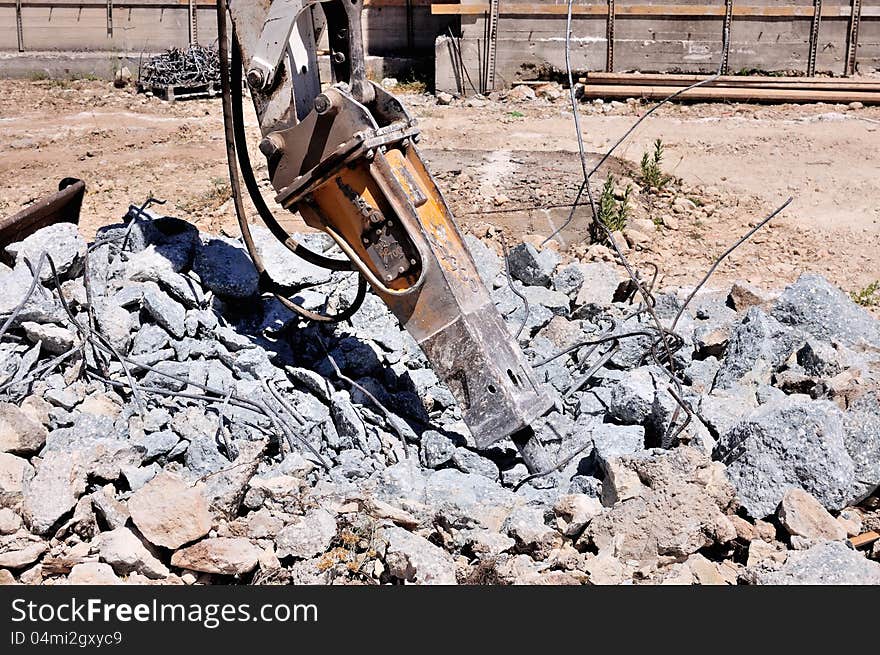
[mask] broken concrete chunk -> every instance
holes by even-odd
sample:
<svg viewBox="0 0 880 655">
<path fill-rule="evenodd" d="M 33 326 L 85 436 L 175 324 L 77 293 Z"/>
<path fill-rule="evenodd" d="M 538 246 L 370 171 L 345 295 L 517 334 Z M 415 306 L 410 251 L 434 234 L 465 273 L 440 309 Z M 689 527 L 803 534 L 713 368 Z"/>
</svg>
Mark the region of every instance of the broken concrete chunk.
<svg viewBox="0 0 880 655">
<path fill-rule="evenodd" d="M 26 259 L 36 266 L 42 253 L 45 252 L 52 260 L 61 280 L 79 275 L 86 252 L 86 243 L 79 235 L 77 225 L 72 223 L 57 223 L 36 231 L 22 241 L 11 244 L 6 247 L 6 252 L 18 264 Z M 52 279 L 52 271 L 47 261 L 40 272 L 40 281 L 47 282 Z"/>
<path fill-rule="evenodd" d="M 845 447 L 843 417 L 839 409 L 828 401 L 813 401 L 793 396 L 767 404 L 739 423 L 720 438 L 713 456 L 726 464 L 729 478 L 737 490 L 737 497 L 751 517 L 762 518 L 773 513 L 789 488 L 800 488 L 809 492 L 827 509 L 841 509 L 849 502 L 855 486 L 854 464 Z"/>
<path fill-rule="evenodd" d="M 817 377 L 832 377 L 841 372 L 843 368 L 840 355 L 830 342 L 814 339 L 808 339 L 804 345 L 796 352 L 797 362 L 809 375 Z"/>
<path fill-rule="evenodd" d="M 122 437 L 115 429 L 113 420 L 106 416 L 82 413 L 78 416 L 71 427 L 57 429 L 48 434 L 43 454 L 56 453 L 75 452 L 80 456 L 82 465 L 88 474 L 106 480 L 115 480 L 119 478 L 124 467 L 139 465 L 143 461 L 144 453 L 143 448 Z"/>
<path fill-rule="evenodd" d="M 612 458 L 637 453 L 645 448 L 645 429 L 640 425 L 618 425 L 610 423 L 594 424 L 591 433 L 593 445 L 593 454 L 600 462 Z"/>
<path fill-rule="evenodd" d="M 77 451 L 51 451 L 44 454 L 36 470 L 36 476 L 24 482 L 23 491 L 22 515 L 30 530 L 36 534 L 46 535 L 64 515 L 71 511 L 86 488 L 87 470 L 84 465 L 81 454 Z"/>
<path fill-rule="evenodd" d="M 823 540 L 838 541 L 846 538 L 846 531 L 840 524 L 813 496 L 799 488 L 793 488 L 786 491 L 780 504 L 778 513 L 779 519 L 790 535 L 818 541 Z"/>
<path fill-rule="evenodd" d="M 10 509 L 5 507 L 0 510 L 0 535 L 8 535 L 16 533 L 20 528 L 22 524 L 22 519 L 17 513 Z"/>
<path fill-rule="evenodd" d="M 253 297 L 258 291 L 259 276 L 245 248 L 237 241 L 218 236 L 214 237 L 203 236 L 197 247 L 193 264 L 193 271 L 199 275 L 203 285 L 219 296 L 234 299 L 245 299 Z"/>
<path fill-rule="evenodd" d="M 68 577 L 68 583 L 75 585 L 115 585 L 123 583 L 113 571 L 112 567 L 105 563 L 97 562 L 82 562 L 73 566 Z"/>
<path fill-rule="evenodd" d="M 734 500 L 734 490 L 724 477 L 723 469 L 695 449 L 688 447 L 681 447 L 648 458 L 633 456 L 616 460 L 620 466 L 634 472 L 643 485 L 638 495 L 617 503 L 607 511 L 593 518 L 582 536 L 601 550 L 613 547 L 618 557 L 640 561 L 650 561 L 660 555 L 687 556 L 715 543 L 725 543 L 737 537 L 735 528 L 724 513 Z"/>
<path fill-rule="evenodd" d="M 580 308 L 589 308 L 591 313 L 595 313 L 599 310 L 609 307 L 615 301 L 622 283 L 622 279 L 616 267 L 610 264 L 602 262 L 595 262 L 578 265 L 584 279 L 575 298 L 575 305 Z"/>
<path fill-rule="evenodd" d="M 577 263 L 571 263 L 557 270 L 552 277 L 551 282 L 553 290 L 566 294 L 572 301 L 576 298 L 584 282 L 585 277 L 582 269 L 582 265 Z"/>
<path fill-rule="evenodd" d="M 608 407 L 608 411 L 612 418 L 627 424 L 641 424 L 646 421 L 652 410 L 655 397 L 655 388 L 653 377 L 648 369 L 643 367 L 630 371 L 612 384 Z"/>
<path fill-rule="evenodd" d="M 47 323 L 46 324 L 27 321 L 20 324 L 27 338 L 33 343 L 41 342 L 44 349 L 48 352 L 54 354 L 60 354 L 65 353 L 73 348 L 76 340 L 74 333 L 67 329 L 59 326 Z"/>
<path fill-rule="evenodd" d="M 37 537 L 23 532 L 11 535 L 0 537 L 0 568 L 19 569 L 26 567 L 39 559 L 48 549 L 48 544 Z"/>
<path fill-rule="evenodd" d="M 195 544 L 177 551 L 172 555 L 171 562 L 172 566 L 201 572 L 228 575 L 241 575 L 253 571 L 256 567 L 263 551 L 245 538 L 230 538 L 219 537 L 205 539 Z"/>
<path fill-rule="evenodd" d="M 790 356 L 803 342 L 803 338 L 791 328 L 787 327 L 757 308 L 753 308 L 748 311 L 739 324 L 733 327 L 716 380 L 716 387 L 727 388 L 738 382 L 745 383 L 769 383 L 772 374 L 782 366 Z"/>
<path fill-rule="evenodd" d="M 116 498 L 112 485 L 107 485 L 91 495 L 92 503 L 96 514 L 111 530 L 123 527 L 127 522 L 130 516 L 127 506 Z"/>
<path fill-rule="evenodd" d="M 23 455 L 37 452 L 45 444 L 48 432 L 42 424 L 33 421 L 18 407 L 10 403 L 0 403 L 0 451 L 8 453 Z"/>
<path fill-rule="evenodd" d="M 495 463 L 488 459 L 469 449 L 463 447 L 459 447 L 454 450 L 451 458 L 452 462 L 457 468 L 466 473 L 471 473 L 481 475 L 492 480 L 498 480 L 500 473 L 498 467 Z"/>
<path fill-rule="evenodd" d="M 437 468 L 445 464 L 450 461 L 457 448 L 451 439 L 433 430 L 427 430 L 422 434 L 420 444 L 420 459 L 423 465 L 428 468 Z"/>
<path fill-rule="evenodd" d="M 762 566 L 766 568 L 775 568 L 784 563 L 787 558 L 787 552 L 784 545 L 775 541 L 770 542 L 759 539 L 754 539 L 749 544 L 746 568 L 752 568 L 758 566 Z"/>
<path fill-rule="evenodd" d="M 176 475 L 163 471 L 131 496 L 128 502 L 128 508 L 134 523 L 142 534 L 153 544 L 173 549 L 205 536 L 211 528 L 211 519 L 208 508 L 208 504 L 200 484 L 193 487 Z"/>
<path fill-rule="evenodd" d="M 784 564 L 776 570 L 754 572 L 752 576 L 753 583 L 767 585 L 815 585 L 819 584 L 836 585 L 855 585 L 880 584 L 880 563 L 869 560 L 861 553 L 851 549 L 841 542 L 824 542 L 815 545 L 806 550 L 790 551 Z"/>
<path fill-rule="evenodd" d="M 549 248 L 539 251 L 531 244 L 521 243 L 510 249 L 508 258 L 511 276 L 517 280 L 528 286 L 540 286 L 545 287 L 549 286 L 552 275 L 560 260 L 559 254 Z"/>
<path fill-rule="evenodd" d="M 167 577 L 170 573 L 167 567 L 151 553 L 131 530 L 120 527 L 113 530 L 102 533 L 96 537 L 93 543 L 97 547 L 99 556 L 102 561 L 110 565 L 117 574 L 124 575 L 135 572 L 152 579 L 159 579 Z"/>
<path fill-rule="evenodd" d="M 855 484 L 851 498 L 852 502 L 859 502 L 875 491 L 880 483 L 880 388 L 866 391 L 851 401 L 844 415 L 844 444 L 855 465 Z"/>
<path fill-rule="evenodd" d="M 132 323 L 131 314 L 125 309 L 106 300 L 95 301 L 94 313 L 97 329 L 110 343 L 112 347 L 123 354 L 127 354 L 130 344 Z"/>
<path fill-rule="evenodd" d="M 757 307 L 764 308 L 770 303 L 770 296 L 758 288 L 744 281 L 736 281 L 733 284 L 727 298 L 727 304 L 739 313 L 747 310 L 752 307 Z"/>
<path fill-rule="evenodd" d="M 456 585 L 455 562 L 450 554 L 423 538 L 396 526 L 382 529 L 381 537 L 387 542 L 385 561 L 389 574 L 397 579 L 417 584 L 442 585 Z"/>
<path fill-rule="evenodd" d="M 133 339 L 131 351 L 131 355 L 140 355 L 159 351 L 169 346 L 169 333 L 159 325 L 149 324 L 149 323 L 141 326 L 135 335 Z"/>
<path fill-rule="evenodd" d="M 0 507 L 16 509 L 22 503 L 24 485 L 32 478 L 35 472 L 33 467 L 26 459 L 7 453 L 0 453 Z"/>
<path fill-rule="evenodd" d="M 28 297 L 12 324 L 14 326 L 19 325 L 24 321 L 31 321 L 39 323 L 61 323 L 66 320 L 66 314 L 54 295 L 38 286 L 35 292 Z M 14 312 L 25 298 L 33 281 L 33 277 L 25 264 L 18 264 L 12 271 L 0 271 L 0 288 L 4 289 L 0 296 L 0 315 L 8 316 Z"/>
<path fill-rule="evenodd" d="M 535 559 L 542 560 L 547 558 L 553 550 L 561 547 L 563 542 L 562 537 L 558 531 L 545 524 L 543 510 L 530 507 L 518 507 L 506 518 L 502 530 L 515 540 L 520 551 L 530 553 Z"/>
<path fill-rule="evenodd" d="M 554 504 L 553 510 L 557 517 L 557 526 L 565 536 L 577 536 L 594 517 L 601 513 L 603 508 L 601 503 L 597 498 L 582 494 L 566 494 L 559 497 Z"/>
<path fill-rule="evenodd" d="M 143 300 L 144 309 L 150 314 L 156 323 L 177 339 L 182 339 L 185 335 L 185 308 L 154 285 L 148 285 L 144 291 Z"/>
<path fill-rule="evenodd" d="M 866 311 L 857 305 L 843 292 L 832 285 L 821 275 L 805 273 L 800 276 L 796 282 L 785 289 L 776 302 L 772 311 L 772 316 L 782 323 L 799 328 L 817 338 L 827 340 L 835 339 L 850 346 L 863 342 L 880 348 L 880 323 Z"/>
<path fill-rule="evenodd" d="M 298 517 L 275 536 L 276 552 L 279 558 L 291 556 L 304 559 L 316 556 L 326 551 L 329 547 L 337 532 L 337 522 L 331 513 L 323 509 L 315 509 L 302 517 Z"/>
</svg>

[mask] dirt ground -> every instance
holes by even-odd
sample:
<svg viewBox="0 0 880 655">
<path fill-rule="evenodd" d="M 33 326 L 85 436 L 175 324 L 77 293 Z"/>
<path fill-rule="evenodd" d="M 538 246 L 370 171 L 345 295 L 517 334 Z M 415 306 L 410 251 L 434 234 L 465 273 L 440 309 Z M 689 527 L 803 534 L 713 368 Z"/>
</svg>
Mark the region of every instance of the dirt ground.
<svg viewBox="0 0 880 655">
<path fill-rule="evenodd" d="M 765 106 L 738 104 L 697 104 L 665 106 L 644 122 L 607 165 L 621 186 L 637 176 L 638 162 L 657 137 L 664 143 L 663 171 L 680 178 L 666 194 L 637 193 L 633 200 L 633 219 L 648 219 L 657 224 L 633 256 L 637 263 L 657 262 L 667 284 L 693 284 L 714 258 L 752 225 L 791 195 L 795 199 L 783 213 L 718 269 L 716 281 L 742 279 L 766 288 L 779 288 L 805 270 L 819 271 L 847 291 L 857 291 L 880 278 L 880 108 L 851 109 L 843 105 Z M 99 226 L 119 220 L 129 206 L 151 195 L 168 201 L 161 211 L 186 218 L 205 230 L 237 234 L 229 198 L 220 103 L 216 100 L 183 101 L 172 105 L 93 81 L 69 82 L 0 80 L 0 216 L 8 215 L 48 191 L 64 176 L 81 177 L 88 185 L 80 226 L 87 237 Z M 547 235 L 568 216 L 564 203 L 572 201 L 582 174 L 571 113 L 565 97 L 553 102 L 543 99 L 520 102 L 468 101 L 440 107 L 430 95 L 404 95 L 404 101 L 423 125 L 422 150 L 461 225 L 481 236 L 499 227 L 511 236 Z M 598 154 L 608 148 L 646 107 L 617 103 L 613 106 L 582 105 L 582 130 L 587 151 Z M 561 248 L 587 249 L 587 208 L 580 208 L 570 226 L 560 236 Z M 676 214 L 672 202 L 682 197 L 692 200 L 697 208 Z"/>
</svg>

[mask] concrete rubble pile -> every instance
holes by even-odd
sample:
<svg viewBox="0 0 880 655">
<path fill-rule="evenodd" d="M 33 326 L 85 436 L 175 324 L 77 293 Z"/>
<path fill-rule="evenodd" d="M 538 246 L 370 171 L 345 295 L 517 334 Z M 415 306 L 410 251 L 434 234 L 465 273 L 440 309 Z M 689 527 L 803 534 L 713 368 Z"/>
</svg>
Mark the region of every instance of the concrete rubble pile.
<svg viewBox="0 0 880 655">
<path fill-rule="evenodd" d="M 449 391 L 436 377 L 416 343 L 373 294 L 350 322 L 326 328 L 301 323 L 274 298 L 258 296 L 258 276 L 240 242 L 202 233 L 182 220 L 164 217 L 105 227 L 88 247 L 73 225 L 55 224 L 6 249 L 9 266 L 1 268 L 0 418 L 0 580 L 9 583 L 232 583 L 759 584 L 880 582 L 879 549 L 856 551 L 846 538 L 880 526 L 880 512 L 869 502 L 880 481 L 880 323 L 817 275 L 805 274 L 774 298 L 744 284 L 697 295 L 675 328 L 685 342 L 673 355 L 694 420 L 670 443 L 668 436 L 683 420 L 666 374 L 648 355 L 651 333 L 620 339 L 612 356 L 585 384 L 573 385 L 599 354 L 586 345 L 543 363 L 562 349 L 602 334 L 615 320 L 617 333 L 637 332 L 652 319 L 645 314 L 624 321 L 634 310 L 621 267 L 565 260 L 554 251 L 520 243 L 510 251 L 510 272 L 529 309 L 511 288 L 493 244 L 467 237 L 478 267 L 513 335 L 517 333 L 539 376 L 558 394 L 557 407 L 534 428 L 562 470 L 530 479 L 511 442 L 478 452 Z M 327 292 L 336 311 L 353 287 L 349 274 L 320 270 L 290 255 L 267 231 L 255 228 L 256 239 L 273 276 L 310 308 L 321 307 Z M 668 323 L 682 305 L 685 291 L 657 294 L 656 313 Z M 305 235 L 311 249 L 338 256 L 324 235 Z M 53 258 L 60 289 L 48 264 L 32 273 L 44 250 Z"/>
</svg>

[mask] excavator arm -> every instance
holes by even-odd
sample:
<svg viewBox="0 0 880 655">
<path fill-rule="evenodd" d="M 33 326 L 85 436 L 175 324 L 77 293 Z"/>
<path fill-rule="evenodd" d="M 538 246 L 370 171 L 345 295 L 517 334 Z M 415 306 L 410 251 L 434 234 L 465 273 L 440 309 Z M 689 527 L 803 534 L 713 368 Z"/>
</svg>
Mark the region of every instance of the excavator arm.
<svg viewBox="0 0 880 655">
<path fill-rule="evenodd" d="M 237 199 L 242 234 L 260 272 L 264 290 L 274 292 L 289 308 L 310 319 L 324 321 L 350 317 L 369 285 L 421 346 L 436 372 L 454 395 L 478 447 L 484 448 L 506 437 L 513 437 L 532 472 L 548 467 L 530 427 L 553 403 L 538 381 L 516 341 L 512 338 L 480 278 L 471 255 L 445 201 L 418 152 L 419 128 L 398 99 L 366 77 L 361 29 L 362 0 L 219 0 L 221 63 L 227 63 L 226 11 L 232 24 L 232 67 L 224 72 L 224 104 L 231 177 L 237 180 L 236 157 L 250 195 L 269 228 L 291 251 L 319 265 L 356 271 L 360 278 L 359 293 L 353 307 L 334 318 L 299 308 L 269 277 L 250 236 L 250 227 Z M 260 197 L 247 156 L 239 89 L 243 69 L 261 129 L 260 151 L 266 156 L 276 201 L 286 209 L 299 213 L 308 225 L 329 234 L 348 259 L 346 263 L 308 251 L 284 230 Z M 322 87 L 317 64 L 317 34 L 326 28 L 333 79 Z"/>
</svg>

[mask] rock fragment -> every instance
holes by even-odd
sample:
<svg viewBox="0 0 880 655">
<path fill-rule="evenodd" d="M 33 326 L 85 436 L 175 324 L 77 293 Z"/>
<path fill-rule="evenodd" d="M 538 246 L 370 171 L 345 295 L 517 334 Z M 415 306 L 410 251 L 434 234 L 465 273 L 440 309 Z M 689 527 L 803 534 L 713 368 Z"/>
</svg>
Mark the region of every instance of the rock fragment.
<svg viewBox="0 0 880 655">
<path fill-rule="evenodd" d="M 247 252 L 239 242 L 219 236 L 217 237 L 203 237 L 197 247 L 193 264 L 193 269 L 199 276 L 204 286 L 220 296 L 232 299 L 245 299 L 253 297 L 258 291 L 259 276 Z"/>
<path fill-rule="evenodd" d="M 773 513 L 789 488 L 800 488 L 810 493 L 827 509 L 842 509 L 849 501 L 855 487 L 854 464 L 845 447 L 845 436 L 842 412 L 828 401 L 815 401 L 791 396 L 765 405 L 739 423 L 720 438 L 714 454 L 716 458 L 727 464 L 727 474 L 737 491 L 737 497 L 751 517 L 762 518 Z"/>
<path fill-rule="evenodd" d="M 441 585 L 456 585 L 455 564 L 450 554 L 423 538 L 396 526 L 382 529 L 382 538 L 387 542 L 385 562 L 391 576 L 404 581 L 418 584 Z"/>
<path fill-rule="evenodd" d="M 317 509 L 297 518 L 278 533 L 275 538 L 276 552 L 279 558 L 291 556 L 304 559 L 313 557 L 326 551 L 329 547 L 337 532 L 337 522 L 331 513 L 322 509 Z"/>
<path fill-rule="evenodd" d="M 806 550 L 790 551 L 784 564 L 776 570 L 764 571 L 760 570 L 752 574 L 751 579 L 756 584 L 773 585 L 855 585 L 880 584 L 880 564 L 867 559 L 859 552 L 851 549 L 841 542 L 823 542 Z"/>
<path fill-rule="evenodd" d="M 780 295 L 772 310 L 773 317 L 782 323 L 799 328 L 817 338 L 827 340 L 835 339 L 847 345 L 855 345 L 861 342 L 880 347 L 880 323 L 839 289 L 833 286 L 821 275 L 804 273 Z"/>
<path fill-rule="evenodd" d="M 532 244 L 522 243 L 512 248 L 509 252 L 509 264 L 511 276 L 526 285 L 547 287 L 550 283 L 552 275 L 561 258 L 555 251 L 548 249 L 538 251 Z"/>
<path fill-rule="evenodd" d="M 79 235 L 77 225 L 72 223 L 56 223 L 35 232 L 22 241 L 11 244 L 5 250 L 17 263 L 28 259 L 35 267 L 43 251 L 50 256 L 61 280 L 78 275 L 81 270 L 86 251 L 86 243 Z M 40 281 L 49 282 L 52 278 L 52 271 L 47 261 L 40 271 Z"/>
<path fill-rule="evenodd" d="M 10 403 L 0 403 L 0 451 L 20 455 L 30 454 L 39 450 L 45 443 L 48 432 L 44 426 L 31 420 L 19 407 Z"/>
<path fill-rule="evenodd" d="M 124 527 L 120 527 L 113 530 L 99 534 L 93 542 L 97 547 L 100 559 L 111 566 L 117 574 L 124 575 L 135 572 L 152 579 L 161 579 L 167 577 L 170 573 L 167 567 L 150 552 L 132 531 Z"/>
<path fill-rule="evenodd" d="M 113 585 L 122 584 L 122 582 L 115 574 L 111 566 L 105 563 L 97 562 L 82 562 L 73 566 L 68 577 L 68 583 L 75 585 Z"/>
<path fill-rule="evenodd" d="M 62 517 L 73 509 L 86 488 L 87 471 L 79 452 L 52 451 L 45 453 L 36 469 L 36 475 L 23 484 L 22 515 L 30 530 L 36 534 L 46 535 Z"/>
<path fill-rule="evenodd" d="M 818 541 L 825 540 L 835 541 L 846 539 L 846 531 L 840 523 L 813 497 L 802 489 L 794 488 L 786 491 L 780 504 L 778 515 L 780 521 L 790 535 Z"/>
<path fill-rule="evenodd" d="M 230 538 L 218 537 L 205 539 L 185 548 L 178 550 L 172 555 L 171 562 L 172 566 L 201 572 L 228 575 L 240 575 L 251 572 L 255 569 L 263 551 L 245 538 Z"/>
<path fill-rule="evenodd" d="M 133 494 L 127 504 L 134 523 L 142 534 L 152 543 L 158 546 L 174 549 L 205 536 L 211 528 L 211 519 L 208 508 L 208 504 L 200 486 L 192 487 L 181 478 L 168 472 L 162 472 Z"/>
</svg>

